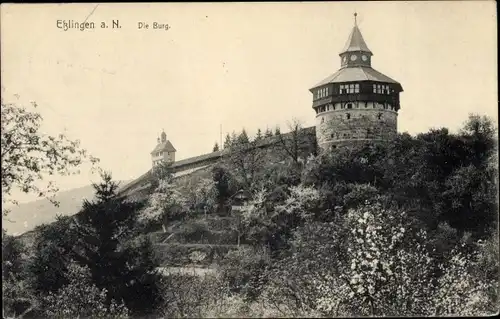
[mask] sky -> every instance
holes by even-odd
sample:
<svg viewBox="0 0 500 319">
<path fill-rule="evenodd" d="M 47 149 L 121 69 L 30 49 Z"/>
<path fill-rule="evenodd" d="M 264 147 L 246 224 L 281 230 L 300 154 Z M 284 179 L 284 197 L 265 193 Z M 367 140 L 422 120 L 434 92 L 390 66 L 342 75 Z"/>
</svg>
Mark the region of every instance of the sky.
<svg viewBox="0 0 500 319">
<path fill-rule="evenodd" d="M 3 99 L 23 103 L 35 100 L 44 119 L 42 130 L 45 134 L 66 133 L 68 137 L 80 140 L 83 147 L 101 160 L 100 166 L 111 171 L 116 180 L 130 180 L 138 177 L 151 168 L 150 153 L 163 129 L 176 149 L 176 161 L 210 152 L 215 142 L 220 140 L 220 125 L 224 134 L 245 128 L 251 136 L 259 129 L 279 127 L 285 132 L 287 122 L 298 118 L 306 127 L 314 124 L 311 87 L 340 68 L 340 53 L 354 24 L 353 12 L 358 12 L 358 25 L 368 46 L 373 53 L 372 67 L 401 83 L 403 87 L 398 122 L 398 131 L 414 134 L 443 126 L 457 131 L 471 112 L 491 116 L 497 123 L 497 52 L 496 3 L 492 1 L 443 1 L 351 2 L 110 4 L 1 4 L 1 83 L 5 91 Z M 62 190 L 87 185 L 96 178 L 85 165 L 78 176 L 53 178 Z M 95 22 L 96 28 L 83 31 L 72 29 L 65 31 L 57 27 L 57 20 L 83 21 Z M 32 196 L 15 193 L 15 198 L 22 202 L 36 199 Z M 168 30 L 151 29 L 154 22 L 170 25 Z M 138 22 L 149 23 L 150 29 L 138 29 Z M 120 29 L 111 28 L 112 19 L 119 20 Z M 101 20 L 109 24 L 109 28 L 100 29 Z"/>
</svg>

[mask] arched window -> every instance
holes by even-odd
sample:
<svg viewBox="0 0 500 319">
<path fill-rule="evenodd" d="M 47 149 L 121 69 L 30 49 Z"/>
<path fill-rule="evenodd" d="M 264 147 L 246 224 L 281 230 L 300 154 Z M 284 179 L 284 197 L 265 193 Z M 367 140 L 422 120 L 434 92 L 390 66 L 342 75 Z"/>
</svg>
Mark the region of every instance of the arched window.
<svg viewBox="0 0 500 319">
<path fill-rule="evenodd" d="M 324 117 L 322 117 L 321 120 L 321 124 L 325 123 L 324 122 Z"/>
<path fill-rule="evenodd" d="M 348 109 L 352 109 L 352 103 L 348 103 L 347 106 Z"/>
<path fill-rule="evenodd" d="M 347 113 L 346 116 L 347 119 L 350 119 L 351 117 L 350 113 Z"/>
</svg>

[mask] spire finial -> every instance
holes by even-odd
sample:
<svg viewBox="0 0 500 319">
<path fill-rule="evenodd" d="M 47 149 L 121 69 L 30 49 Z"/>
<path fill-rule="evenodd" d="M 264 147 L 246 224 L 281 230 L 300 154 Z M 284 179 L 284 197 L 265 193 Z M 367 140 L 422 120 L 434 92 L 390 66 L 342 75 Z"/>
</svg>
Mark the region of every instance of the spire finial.
<svg viewBox="0 0 500 319">
<path fill-rule="evenodd" d="M 354 13 L 354 18 L 355 26 L 357 26 L 357 12 Z"/>
</svg>

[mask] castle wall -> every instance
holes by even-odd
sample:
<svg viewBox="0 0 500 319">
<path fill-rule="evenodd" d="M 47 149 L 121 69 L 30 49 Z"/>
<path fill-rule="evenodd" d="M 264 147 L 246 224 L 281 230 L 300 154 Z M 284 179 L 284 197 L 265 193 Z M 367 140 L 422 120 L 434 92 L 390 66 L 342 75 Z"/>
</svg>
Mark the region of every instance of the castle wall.
<svg viewBox="0 0 500 319">
<path fill-rule="evenodd" d="M 362 102 L 351 109 L 341 109 L 339 105 L 333 109 L 320 113 L 316 117 L 316 137 L 320 148 L 325 149 L 331 148 L 333 145 L 340 146 L 345 145 L 357 140 L 359 141 L 382 140 L 389 138 L 397 133 L 397 112 L 393 109 L 387 108 L 385 110 L 383 105 L 377 105 L 372 102 Z"/>
</svg>

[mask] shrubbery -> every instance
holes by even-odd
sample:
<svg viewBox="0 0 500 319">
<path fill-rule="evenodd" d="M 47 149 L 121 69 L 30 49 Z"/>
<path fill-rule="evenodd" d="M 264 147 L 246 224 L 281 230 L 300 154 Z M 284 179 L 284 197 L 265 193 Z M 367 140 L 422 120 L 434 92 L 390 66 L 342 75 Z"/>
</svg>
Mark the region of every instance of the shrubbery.
<svg viewBox="0 0 500 319">
<path fill-rule="evenodd" d="M 177 187 L 168 167 L 159 171 L 147 207 L 141 211 L 140 205 L 124 202 L 101 188 L 101 202 L 86 206 L 77 219 L 63 218 L 53 225 L 40 228 L 34 258 L 28 268 L 29 280 L 23 280 L 18 248 L 13 242 L 3 247 L 11 260 L 7 267 L 7 294 L 10 313 L 18 313 L 37 305 L 40 316 L 118 316 L 146 314 L 170 317 L 234 317 L 321 316 L 325 317 L 489 315 L 498 311 L 498 231 L 496 146 L 493 125 L 488 119 L 472 116 L 459 133 L 453 135 L 446 129 L 437 129 L 414 136 L 400 134 L 388 143 L 372 143 L 359 147 L 347 147 L 317 156 L 309 155 L 293 133 L 287 141 L 278 133 L 278 147 L 265 150 L 252 148 L 254 142 L 244 133 L 229 138 L 226 159 L 212 171 L 213 181 L 202 179 Z M 160 278 L 155 268 L 159 265 L 181 266 L 192 265 L 217 268 L 217 274 L 203 277 L 170 274 Z M 173 243 L 152 245 L 150 241 L 138 233 L 137 218 L 145 225 L 165 226 L 164 231 L 157 241 L 174 234 Z M 252 197 L 239 215 L 233 211 L 229 218 L 216 215 L 228 213 L 232 196 L 241 189 L 251 193 Z M 23 304 L 15 289 L 35 298 L 34 302 Z"/>
</svg>

